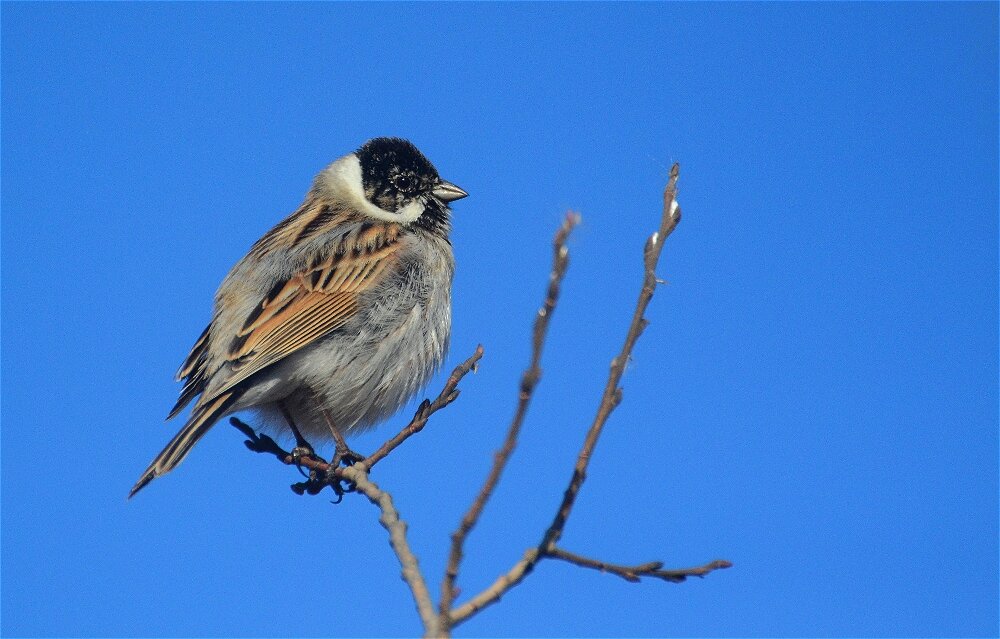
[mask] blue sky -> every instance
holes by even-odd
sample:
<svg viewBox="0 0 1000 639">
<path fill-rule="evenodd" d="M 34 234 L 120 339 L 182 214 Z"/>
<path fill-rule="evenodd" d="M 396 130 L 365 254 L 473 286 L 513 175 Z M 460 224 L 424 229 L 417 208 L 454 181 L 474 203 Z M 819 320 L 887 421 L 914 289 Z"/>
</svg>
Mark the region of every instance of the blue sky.
<svg viewBox="0 0 1000 639">
<path fill-rule="evenodd" d="M 568 549 L 607 560 L 689 566 L 722 556 L 736 567 L 687 584 L 638 583 L 546 562 L 502 602 L 458 630 L 459 636 L 996 636 L 998 629 L 997 4 L 4 4 L 2 8 L 2 635 L 7 636 L 248 636 L 411 635 L 419 623 L 373 508 L 359 497 L 340 504 L 291 494 L 294 471 L 248 453 L 228 425 L 213 430 L 179 469 L 126 504 L 127 489 L 180 424 L 161 422 L 179 391 L 171 376 L 209 317 L 211 296 L 222 277 L 253 241 L 296 206 L 318 169 L 373 136 L 410 137 L 469 198 L 455 204 L 456 275 L 451 367 L 483 342 L 487 354 L 458 401 L 377 469 L 372 478 L 394 495 L 436 597 L 450 534 L 482 479 L 514 406 L 518 374 L 527 361 L 530 323 L 546 283 L 550 237 L 568 207 L 584 214 L 544 362 L 545 375 L 513 463 L 469 544 L 461 584 L 465 597 L 482 589 L 535 542 L 554 511 L 635 301 L 643 241 L 656 224 L 669 164 L 680 161 L 683 222 L 666 247 L 647 331 L 623 380 L 625 400 L 608 425 L 563 542 Z M 352 442 L 370 451 L 407 419 L 410 408 L 382 429 Z"/>
</svg>

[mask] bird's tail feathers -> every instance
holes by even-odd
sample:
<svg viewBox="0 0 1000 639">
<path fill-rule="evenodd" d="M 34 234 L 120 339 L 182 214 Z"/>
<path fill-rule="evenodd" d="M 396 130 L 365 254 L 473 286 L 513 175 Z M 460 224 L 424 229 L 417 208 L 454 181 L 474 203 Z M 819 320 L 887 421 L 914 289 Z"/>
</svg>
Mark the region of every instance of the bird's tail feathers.
<svg viewBox="0 0 1000 639">
<path fill-rule="evenodd" d="M 133 487 L 128 495 L 129 499 L 154 479 L 167 473 L 180 464 L 194 446 L 215 423 L 218 419 L 222 417 L 235 401 L 238 395 L 235 391 L 228 391 L 215 398 L 206 405 L 196 406 L 189 420 L 152 462 Z"/>
</svg>

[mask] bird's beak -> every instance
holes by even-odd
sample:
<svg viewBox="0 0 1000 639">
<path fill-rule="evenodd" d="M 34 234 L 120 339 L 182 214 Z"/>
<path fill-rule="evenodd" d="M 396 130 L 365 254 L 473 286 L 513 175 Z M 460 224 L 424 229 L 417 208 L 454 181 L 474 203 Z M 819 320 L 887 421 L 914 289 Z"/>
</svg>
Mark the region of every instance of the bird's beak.
<svg viewBox="0 0 1000 639">
<path fill-rule="evenodd" d="M 446 203 L 466 197 L 468 193 L 459 187 L 447 181 L 443 181 L 433 189 L 432 194 L 438 199 Z"/>
</svg>

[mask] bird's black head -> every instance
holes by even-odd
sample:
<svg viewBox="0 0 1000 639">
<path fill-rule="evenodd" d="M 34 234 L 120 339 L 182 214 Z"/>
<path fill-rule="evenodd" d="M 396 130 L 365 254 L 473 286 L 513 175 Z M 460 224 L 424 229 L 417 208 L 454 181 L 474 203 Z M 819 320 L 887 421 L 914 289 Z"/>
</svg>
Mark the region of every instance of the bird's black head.
<svg viewBox="0 0 1000 639">
<path fill-rule="evenodd" d="M 370 140 L 356 151 L 362 174 L 362 187 L 366 198 L 381 209 L 395 213 L 412 202 L 419 200 L 431 205 L 436 203 L 446 207 L 448 202 L 468 195 L 462 189 L 442 180 L 433 164 L 410 142 L 404 139 L 383 137 Z"/>
</svg>

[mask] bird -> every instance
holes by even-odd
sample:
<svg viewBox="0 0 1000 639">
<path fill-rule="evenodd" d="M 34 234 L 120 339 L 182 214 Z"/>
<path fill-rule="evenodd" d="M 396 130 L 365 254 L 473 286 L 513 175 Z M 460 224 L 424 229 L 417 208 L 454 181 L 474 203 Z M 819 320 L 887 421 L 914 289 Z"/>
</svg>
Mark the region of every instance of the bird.
<svg viewBox="0 0 1000 639">
<path fill-rule="evenodd" d="M 407 139 L 379 136 L 333 162 L 316 175 L 301 205 L 253 244 L 248 253 L 234 265 L 216 292 L 212 317 L 175 375 L 184 384 L 168 421 L 194 402 L 186 423 L 142 473 L 128 497 L 176 467 L 215 423 L 231 413 L 253 409 L 266 426 L 280 432 L 292 431 L 300 445 L 307 438 L 323 439 L 366 431 L 393 414 L 426 385 L 447 354 L 451 325 L 451 289 L 455 265 L 450 239 L 452 203 L 469 193 L 440 177 L 434 165 Z"/>
</svg>

